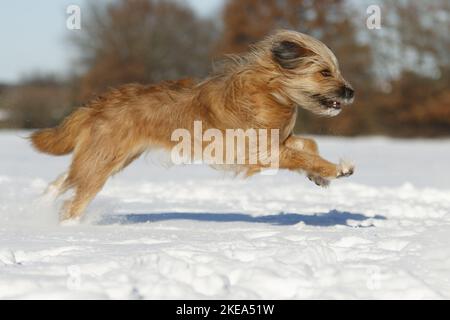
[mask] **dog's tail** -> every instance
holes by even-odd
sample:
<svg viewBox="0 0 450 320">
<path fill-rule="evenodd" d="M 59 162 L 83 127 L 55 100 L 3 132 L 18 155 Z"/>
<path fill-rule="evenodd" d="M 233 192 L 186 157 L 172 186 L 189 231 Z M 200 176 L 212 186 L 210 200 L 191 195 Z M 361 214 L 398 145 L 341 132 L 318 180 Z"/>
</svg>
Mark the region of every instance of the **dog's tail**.
<svg viewBox="0 0 450 320">
<path fill-rule="evenodd" d="M 57 127 L 53 128 L 43 129 L 33 133 L 30 137 L 33 147 L 41 152 L 59 156 L 68 154 L 72 152 L 76 145 L 77 138 L 87 122 L 90 115 L 89 110 L 85 108 L 80 108 L 69 116 Z"/>
</svg>

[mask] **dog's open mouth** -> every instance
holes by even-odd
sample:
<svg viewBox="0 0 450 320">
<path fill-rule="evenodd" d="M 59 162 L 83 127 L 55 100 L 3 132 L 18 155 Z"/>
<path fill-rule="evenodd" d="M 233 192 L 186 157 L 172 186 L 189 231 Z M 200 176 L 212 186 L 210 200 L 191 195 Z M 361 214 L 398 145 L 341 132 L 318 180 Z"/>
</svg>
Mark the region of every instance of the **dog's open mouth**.
<svg viewBox="0 0 450 320">
<path fill-rule="evenodd" d="M 319 102 L 321 106 L 329 110 L 333 110 L 340 111 L 344 105 L 351 103 L 351 101 L 347 101 L 347 100 L 335 97 L 333 98 L 326 97 L 322 95 L 318 94 L 314 95 L 312 95 L 312 98 Z"/>
<path fill-rule="evenodd" d="M 330 100 L 326 99 L 321 101 L 321 104 L 328 108 L 339 110 L 341 110 L 341 105 L 342 105 L 340 101 L 334 100 Z"/>
</svg>

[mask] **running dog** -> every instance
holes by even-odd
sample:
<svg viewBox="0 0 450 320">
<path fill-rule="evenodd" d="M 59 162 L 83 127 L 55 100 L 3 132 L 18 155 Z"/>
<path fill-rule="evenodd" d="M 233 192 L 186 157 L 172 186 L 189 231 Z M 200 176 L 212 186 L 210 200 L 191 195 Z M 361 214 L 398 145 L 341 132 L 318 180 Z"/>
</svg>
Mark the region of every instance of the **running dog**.
<svg viewBox="0 0 450 320">
<path fill-rule="evenodd" d="M 319 155 L 317 143 L 313 140 L 292 134 L 299 107 L 319 115 L 337 116 L 344 106 L 353 102 L 354 91 L 349 83 L 341 75 L 336 57 L 327 46 L 313 37 L 293 31 L 280 30 L 253 46 L 248 53 L 232 57 L 209 77 L 198 83 L 191 80 L 170 81 L 148 86 L 133 84 L 113 89 L 74 111 L 58 127 L 40 130 L 31 135 L 32 144 L 39 151 L 58 156 L 73 153 L 73 159 L 68 171 L 50 185 L 60 194 L 72 189 L 74 193 L 72 198 L 63 204 L 60 220 L 79 219 L 90 202 L 102 188 L 110 176 L 122 170 L 147 150 L 157 148 L 169 150 L 177 143 L 170 138 L 173 131 L 182 127 L 192 132 L 194 121 L 202 121 L 203 129 L 214 128 L 221 130 L 232 129 L 279 129 L 279 168 L 305 172 L 309 179 L 321 186 L 327 186 L 332 179 L 350 176 L 354 171 L 353 165 L 342 161 L 337 165 L 324 159 Z M 251 175 L 264 169 L 264 163 L 239 165 L 239 170 Z"/>
</svg>

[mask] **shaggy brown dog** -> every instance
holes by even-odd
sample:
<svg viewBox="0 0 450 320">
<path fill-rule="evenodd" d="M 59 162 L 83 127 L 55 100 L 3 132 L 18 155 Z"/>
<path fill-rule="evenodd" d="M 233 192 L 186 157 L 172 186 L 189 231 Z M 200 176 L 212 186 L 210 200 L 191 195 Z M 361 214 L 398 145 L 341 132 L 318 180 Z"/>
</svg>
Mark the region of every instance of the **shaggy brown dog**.
<svg viewBox="0 0 450 320">
<path fill-rule="evenodd" d="M 73 198 L 64 203 L 61 219 L 72 219 L 80 217 L 89 203 L 102 188 L 109 177 L 123 169 L 150 147 L 170 150 L 177 143 L 171 140 L 173 130 L 183 128 L 192 131 L 194 121 L 202 120 L 204 130 L 211 128 L 222 130 L 229 128 L 262 128 L 279 129 L 279 168 L 303 171 L 318 185 L 327 185 L 331 179 L 353 174 L 353 166 L 345 163 L 334 164 L 320 157 L 316 141 L 292 135 L 298 106 L 320 115 L 335 116 L 341 111 L 342 104 L 352 103 L 354 91 L 341 75 L 336 58 L 327 46 L 312 37 L 292 31 L 279 31 L 254 46 L 248 54 L 234 57 L 216 73 L 199 84 L 188 80 L 168 82 L 150 86 L 128 85 L 112 90 L 71 114 L 56 128 L 37 131 L 31 137 L 34 147 L 39 151 L 55 155 L 64 155 L 74 152 L 73 160 L 68 173 L 60 176 L 52 185 L 61 194 L 70 189 L 75 191 Z M 265 166 L 260 163 L 246 166 L 248 176 L 257 172 Z"/>
</svg>

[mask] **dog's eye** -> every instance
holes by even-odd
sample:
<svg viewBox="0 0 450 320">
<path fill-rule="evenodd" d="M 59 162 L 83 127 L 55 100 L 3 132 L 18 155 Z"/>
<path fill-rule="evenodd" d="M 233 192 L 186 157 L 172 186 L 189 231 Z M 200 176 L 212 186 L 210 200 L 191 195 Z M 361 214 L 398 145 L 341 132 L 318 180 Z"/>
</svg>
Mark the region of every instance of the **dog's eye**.
<svg viewBox="0 0 450 320">
<path fill-rule="evenodd" d="M 331 71 L 327 69 L 322 71 L 321 70 L 321 75 L 324 77 L 331 77 L 332 75 Z"/>
</svg>

